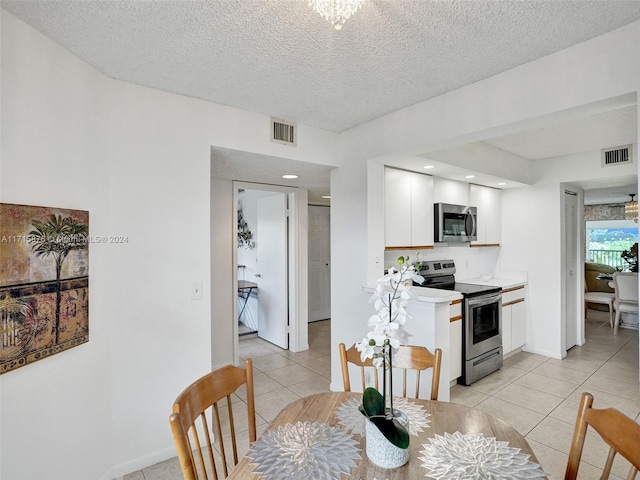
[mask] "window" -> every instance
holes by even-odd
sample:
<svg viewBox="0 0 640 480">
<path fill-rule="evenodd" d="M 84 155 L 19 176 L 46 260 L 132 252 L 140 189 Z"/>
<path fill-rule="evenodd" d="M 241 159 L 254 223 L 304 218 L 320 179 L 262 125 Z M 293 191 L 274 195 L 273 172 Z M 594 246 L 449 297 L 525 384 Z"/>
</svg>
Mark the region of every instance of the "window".
<svg viewBox="0 0 640 480">
<path fill-rule="evenodd" d="M 590 221 L 586 222 L 586 260 L 589 262 L 605 264 L 622 269 L 626 269 L 627 265 L 621 256 L 622 251 L 629 249 L 634 243 L 638 242 L 638 225 L 632 221 L 628 220 L 617 220 L 615 221 Z"/>
</svg>

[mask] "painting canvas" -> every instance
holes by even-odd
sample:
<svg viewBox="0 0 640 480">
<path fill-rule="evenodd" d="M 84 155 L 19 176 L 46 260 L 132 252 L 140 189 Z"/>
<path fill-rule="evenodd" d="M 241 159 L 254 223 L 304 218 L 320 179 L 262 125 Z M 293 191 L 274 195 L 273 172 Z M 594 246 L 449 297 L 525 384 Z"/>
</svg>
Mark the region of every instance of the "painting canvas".
<svg viewBox="0 0 640 480">
<path fill-rule="evenodd" d="M 88 299 L 88 245 L 89 213 L 85 211 L 0 203 L 0 374 L 10 371 L 87 342 L 89 338 Z"/>
</svg>

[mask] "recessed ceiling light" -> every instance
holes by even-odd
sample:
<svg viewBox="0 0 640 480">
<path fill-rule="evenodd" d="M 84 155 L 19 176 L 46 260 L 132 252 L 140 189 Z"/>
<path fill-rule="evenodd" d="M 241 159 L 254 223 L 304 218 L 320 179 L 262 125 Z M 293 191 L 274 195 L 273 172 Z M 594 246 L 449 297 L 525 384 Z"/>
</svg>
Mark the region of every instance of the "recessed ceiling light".
<svg viewBox="0 0 640 480">
<path fill-rule="evenodd" d="M 475 178 L 475 175 L 469 175 L 465 176 L 465 178 L 470 179 Z"/>
<path fill-rule="evenodd" d="M 281 176 L 283 177 L 281 178 L 286 179 L 295 179 L 299 178 L 298 175 L 292 174 L 285 174 Z"/>
<path fill-rule="evenodd" d="M 496 185 L 501 186 L 507 185 L 507 182 L 501 182 Z"/>
<path fill-rule="evenodd" d="M 436 167 L 433 165 L 426 165 L 422 168 L 427 169 L 432 169 Z"/>
<path fill-rule="evenodd" d="M 329 195 L 322 195 L 321 198 L 325 199 L 329 199 L 332 197 Z"/>
</svg>

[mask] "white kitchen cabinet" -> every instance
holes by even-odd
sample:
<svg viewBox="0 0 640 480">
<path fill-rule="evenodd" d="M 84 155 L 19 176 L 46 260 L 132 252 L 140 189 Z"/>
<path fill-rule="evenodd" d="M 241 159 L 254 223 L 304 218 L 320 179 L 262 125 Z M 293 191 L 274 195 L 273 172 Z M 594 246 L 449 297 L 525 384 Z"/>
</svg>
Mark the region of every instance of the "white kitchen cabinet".
<svg viewBox="0 0 640 480">
<path fill-rule="evenodd" d="M 526 333 L 526 306 L 524 298 L 511 305 L 512 313 L 512 348 L 515 349 L 520 348 L 525 345 L 526 339 L 525 337 Z"/>
<path fill-rule="evenodd" d="M 385 168 L 385 182 L 384 186 L 385 200 L 385 244 L 387 247 L 392 246 L 409 246 L 411 242 L 411 228 L 412 224 L 411 215 L 411 177 L 407 171 L 390 168 Z"/>
<path fill-rule="evenodd" d="M 434 220 L 433 197 L 433 177 L 428 175 L 411 173 L 411 247 L 434 246 Z"/>
<path fill-rule="evenodd" d="M 386 167 L 385 172 L 385 243 L 386 247 L 416 248 L 433 246 L 433 177 L 426 175 L 408 171 Z"/>
<path fill-rule="evenodd" d="M 512 343 L 512 310 L 511 306 L 502 306 L 502 339 L 503 355 L 507 354 L 513 350 Z"/>
<path fill-rule="evenodd" d="M 501 190 L 473 184 L 469 184 L 469 205 L 477 207 L 477 240 L 470 243 L 473 246 L 499 246 L 501 239 Z"/>
<path fill-rule="evenodd" d="M 502 317 L 502 331 L 503 353 L 505 355 L 520 348 L 525 344 L 526 318 L 525 289 L 523 285 L 516 287 L 503 290 Z"/>
<path fill-rule="evenodd" d="M 461 182 L 440 177 L 435 177 L 433 189 L 434 191 L 433 201 L 436 203 L 445 203 L 465 206 L 469 205 L 469 183 Z"/>
<path fill-rule="evenodd" d="M 450 307 L 450 337 L 449 360 L 449 379 L 450 383 L 455 382 L 462 374 L 462 321 L 461 300 L 455 300 Z"/>
</svg>

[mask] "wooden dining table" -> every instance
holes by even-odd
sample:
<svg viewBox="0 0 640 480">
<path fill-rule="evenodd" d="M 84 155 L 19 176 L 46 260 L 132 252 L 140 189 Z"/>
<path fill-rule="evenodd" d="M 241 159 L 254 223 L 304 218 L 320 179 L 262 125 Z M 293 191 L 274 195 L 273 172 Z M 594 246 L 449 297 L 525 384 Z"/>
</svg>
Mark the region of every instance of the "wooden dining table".
<svg viewBox="0 0 640 480">
<path fill-rule="evenodd" d="M 402 480 L 424 478 L 427 472 L 422 465 L 419 457 L 424 444 L 436 435 L 458 432 L 465 433 L 480 433 L 487 437 L 495 437 L 496 440 L 508 442 L 509 447 L 520 449 L 521 453 L 530 455 L 529 461 L 537 463 L 534 453 L 524 437 L 507 423 L 480 410 L 454 403 L 417 399 L 410 399 L 417 405 L 422 405 L 430 417 L 430 425 L 416 436 L 410 436 L 410 447 L 409 462 L 398 469 L 385 469 L 377 466 L 368 460 L 365 450 L 365 439 L 358 435 L 352 436 L 358 443 L 361 458 L 356 460 L 357 465 L 350 470 L 350 475 L 342 473 L 341 480 L 354 479 Z M 334 392 L 327 392 L 304 397 L 289 404 L 278 414 L 265 430 L 275 429 L 298 422 L 318 422 L 335 426 L 339 424 L 339 419 L 336 414 L 339 408 L 346 402 L 361 399 L 362 393 Z M 227 479 L 258 479 L 263 477 L 253 471 L 256 467 L 249 456 L 244 456 Z"/>
</svg>

